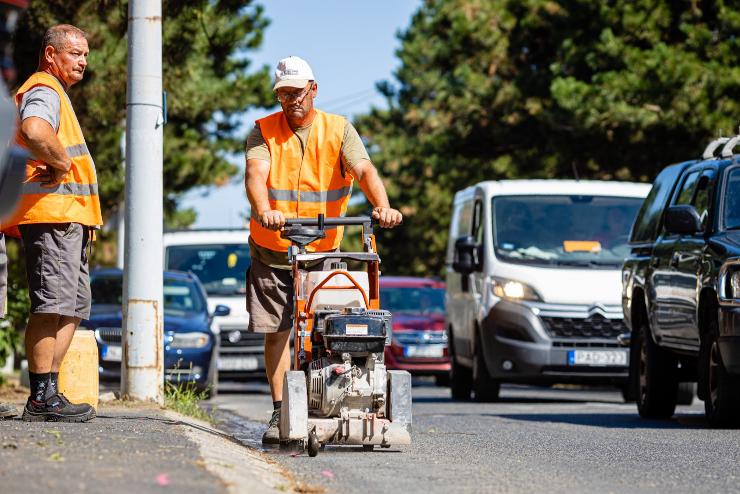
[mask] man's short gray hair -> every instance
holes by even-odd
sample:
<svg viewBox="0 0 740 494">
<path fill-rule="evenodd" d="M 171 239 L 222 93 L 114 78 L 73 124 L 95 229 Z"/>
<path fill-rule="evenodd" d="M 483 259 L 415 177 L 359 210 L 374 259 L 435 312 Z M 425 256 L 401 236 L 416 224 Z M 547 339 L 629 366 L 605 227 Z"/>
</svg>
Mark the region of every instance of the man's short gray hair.
<svg viewBox="0 0 740 494">
<path fill-rule="evenodd" d="M 51 46 L 55 48 L 55 50 L 60 51 L 67 45 L 69 38 L 76 37 L 87 39 L 87 34 L 80 29 L 72 25 L 66 24 L 60 24 L 52 27 L 47 30 L 43 38 L 41 50 L 43 52 L 47 46 Z"/>
</svg>

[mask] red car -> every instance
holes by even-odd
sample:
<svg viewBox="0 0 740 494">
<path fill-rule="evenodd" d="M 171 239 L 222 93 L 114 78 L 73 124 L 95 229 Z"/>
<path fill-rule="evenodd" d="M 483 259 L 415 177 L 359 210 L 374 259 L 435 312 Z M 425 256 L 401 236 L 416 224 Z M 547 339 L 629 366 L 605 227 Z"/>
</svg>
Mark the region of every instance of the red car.
<svg viewBox="0 0 740 494">
<path fill-rule="evenodd" d="M 381 308 L 393 312 L 393 327 L 392 344 L 385 349 L 385 362 L 388 369 L 406 370 L 415 375 L 435 375 L 438 384 L 446 384 L 448 380 L 450 365 L 445 327 L 445 286 L 443 282 L 425 278 L 407 277 L 380 277 Z"/>
</svg>

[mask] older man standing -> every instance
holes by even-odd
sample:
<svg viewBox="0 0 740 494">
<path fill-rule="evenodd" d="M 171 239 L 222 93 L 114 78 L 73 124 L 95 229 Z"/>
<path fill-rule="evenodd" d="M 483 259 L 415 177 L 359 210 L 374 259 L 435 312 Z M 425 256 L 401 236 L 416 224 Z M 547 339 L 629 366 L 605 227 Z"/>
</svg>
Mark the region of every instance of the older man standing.
<svg viewBox="0 0 740 494">
<path fill-rule="evenodd" d="M 23 412 L 23 419 L 29 421 L 53 421 L 84 422 L 93 418 L 96 411 L 88 404 L 71 404 L 58 390 L 57 381 L 60 366 L 80 321 L 89 317 L 91 298 L 86 247 L 93 231 L 102 224 L 95 167 L 67 93 L 69 88 L 83 79 L 89 51 L 85 33 L 72 25 L 58 25 L 48 29 L 43 39 L 38 70 L 20 88 L 15 97 L 21 123 L 16 138 L 19 145 L 28 149 L 32 157 L 26 164 L 26 176 L 19 205 L 11 216 L 3 220 L 2 229 L 7 234 L 22 237 L 24 247 L 31 305 L 31 311 L 26 332 L 26 351 L 30 370 L 31 393 Z"/>
<path fill-rule="evenodd" d="M 265 334 L 265 364 L 272 395 L 274 412 L 262 440 L 265 444 L 279 443 L 279 423 L 283 378 L 290 365 L 289 339 L 292 322 L 293 298 L 292 276 L 287 261 L 287 252 L 290 242 L 281 238 L 279 230 L 284 226 L 286 217 L 313 217 L 320 212 L 331 218 L 344 215 L 355 178 L 374 209 L 372 214 L 383 228 L 395 227 L 402 222 L 402 213 L 390 207 L 384 186 L 356 130 L 344 117 L 321 112 L 312 106 L 318 87 L 312 70 L 305 60 L 292 56 L 280 61 L 276 69 L 274 90 L 283 110 L 258 120 L 247 140 L 245 184 L 252 211 L 250 226 L 250 248 L 252 260 L 248 281 L 247 304 L 250 315 L 250 331 Z M 309 246 L 309 250 L 328 251 L 338 249 L 344 230 L 338 228 L 328 232 L 325 238 Z"/>
</svg>

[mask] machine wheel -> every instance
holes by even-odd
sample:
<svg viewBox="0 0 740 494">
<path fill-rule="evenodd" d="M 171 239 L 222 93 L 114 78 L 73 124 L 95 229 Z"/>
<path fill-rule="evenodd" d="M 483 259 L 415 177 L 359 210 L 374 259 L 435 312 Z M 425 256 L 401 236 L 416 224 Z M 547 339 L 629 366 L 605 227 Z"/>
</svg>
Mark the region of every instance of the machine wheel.
<svg viewBox="0 0 740 494">
<path fill-rule="evenodd" d="M 457 361 L 452 330 L 450 330 L 448 341 L 450 352 L 451 365 L 450 376 L 450 384 L 452 399 L 460 401 L 469 401 L 472 389 L 472 370 L 463 366 Z"/>
<path fill-rule="evenodd" d="M 374 445 L 363 445 L 363 451 L 368 452 L 370 452 L 374 450 Z"/>
<path fill-rule="evenodd" d="M 476 340 L 475 351 L 473 359 L 472 384 L 475 400 L 479 402 L 494 402 L 498 400 L 500 389 L 500 382 L 492 378 L 490 374 L 483 355 L 480 333 L 476 331 Z"/>
<path fill-rule="evenodd" d="M 719 333 L 717 317 L 713 314 L 708 322 L 707 332 L 702 336 L 699 359 L 701 368 L 706 377 L 704 395 L 705 415 L 711 427 L 737 426 L 740 421 L 740 383 L 738 379 L 728 374 L 724 367 L 719 350 L 718 339 Z"/>
<path fill-rule="evenodd" d="M 679 383 L 677 397 L 677 405 L 692 405 L 695 394 L 695 390 L 696 384 L 692 382 L 683 382 Z"/>
<path fill-rule="evenodd" d="M 321 445 L 316 435 L 315 431 L 312 430 L 308 437 L 307 450 L 310 457 L 316 457 L 321 449 Z"/>
<path fill-rule="evenodd" d="M 637 397 L 637 405 L 640 416 L 644 418 L 655 419 L 664 419 L 669 418 L 674 414 L 677 400 L 678 386 L 677 373 L 677 358 L 664 349 L 660 348 L 651 338 L 649 326 L 643 317 L 639 324 L 639 333 L 631 335 L 635 343 L 634 350 L 639 352 L 638 370 L 639 382 Z"/>
</svg>

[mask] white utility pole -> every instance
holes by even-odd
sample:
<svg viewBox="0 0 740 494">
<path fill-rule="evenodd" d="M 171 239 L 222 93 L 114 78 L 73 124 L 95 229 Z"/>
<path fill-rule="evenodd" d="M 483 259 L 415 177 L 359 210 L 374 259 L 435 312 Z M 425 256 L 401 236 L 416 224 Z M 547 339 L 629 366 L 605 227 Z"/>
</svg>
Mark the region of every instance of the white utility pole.
<svg viewBox="0 0 740 494">
<path fill-rule="evenodd" d="M 163 383 L 163 260 L 162 248 L 163 208 L 163 137 L 162 48 L 162 0 L 130 0 L 129 4 L 126 140 L 125 225 L 122 376 L 121 383 L 122 395 L 131 399 L 153 401 L 162 404 L 164 400 Z"/>
</svg>

